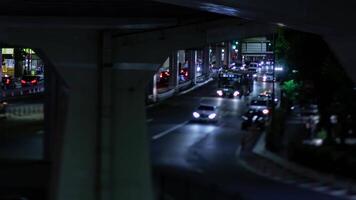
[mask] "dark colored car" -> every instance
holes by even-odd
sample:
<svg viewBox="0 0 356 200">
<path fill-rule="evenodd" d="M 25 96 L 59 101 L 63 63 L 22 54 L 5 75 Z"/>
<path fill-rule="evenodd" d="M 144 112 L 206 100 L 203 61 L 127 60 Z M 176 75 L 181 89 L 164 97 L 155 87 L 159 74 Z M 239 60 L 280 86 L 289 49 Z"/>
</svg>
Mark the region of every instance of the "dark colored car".
<svg viewBox="0 0 356 200">
<path fill-rule="evenodd" d="M 22 77 L 21 82 L 22 87 L 31 86 L 36 86 L 38 83 L 40 78 L 38 77 L 40 76 L 26 75 Z"/>
<path fill-rule="evenodd" d="M 259 129 L 262 130 L 265 128 L 265 124 L 268 119 L 268 115 L 264 113 L 264 112 L 260 110 L 255 110 L 251 109 L 247 111 L 242 117 L 243 120 L 241 126 L 241 130 L 246 130 L 250 127 L 254 126 Z"/>
<path fill-rule="evenodd" d="M 15 86 L 13 78 L 10 76 L 3 76 L 1 82 L 2 80 L 2 88 L 5 89 L 10 88 L 14 88 Z"/>
</svg>

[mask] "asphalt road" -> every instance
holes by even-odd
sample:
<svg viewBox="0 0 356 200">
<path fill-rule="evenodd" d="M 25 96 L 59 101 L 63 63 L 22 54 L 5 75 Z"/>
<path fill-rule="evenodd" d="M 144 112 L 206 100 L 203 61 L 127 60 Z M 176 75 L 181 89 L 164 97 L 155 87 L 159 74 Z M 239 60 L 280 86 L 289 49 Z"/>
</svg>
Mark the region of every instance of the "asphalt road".
<svg viewBox="0 0 356 200">
<path fill-rule="evenodd" d="M 243 134 L 247 132 L 240 131 L 241 115 L 246 109 L 249 98 L 236 99 L 220 98 L 215 96 L 217 84 L 213 82 L 188 94 L 175 97 L 148 109 L 147 116 L 148 129 L 151 137 L 151 150 L 152 168 L 154 172 L 154 185 L 158 194 L 164 194 L 166 199 L 252 199 L 291 200 L 310 199 L 327 200 L 335 199 L 337 198 L 275 181 L 255 175 L 244 167 L 239 164 L 236 154 Z M 200 124 L 190 122 L 193 111 L 200 103 L 217 105 L 224 115 L 218 124 Z M 272 83 L 255 83 L 253 96 L 263 90 L 271 88 Z"/>
</svg>

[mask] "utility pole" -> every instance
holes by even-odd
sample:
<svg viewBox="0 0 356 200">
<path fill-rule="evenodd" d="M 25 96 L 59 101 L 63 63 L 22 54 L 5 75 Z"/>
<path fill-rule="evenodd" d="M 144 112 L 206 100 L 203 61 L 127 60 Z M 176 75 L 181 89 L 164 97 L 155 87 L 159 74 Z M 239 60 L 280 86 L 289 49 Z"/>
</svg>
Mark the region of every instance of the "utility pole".
<svg viewBox="0 0 356 200">
<path fill-rule="evenodd" d="M 273 46 L 273 63 L 272 67 L 273 73 L 272 90 L 272 103 L 273 101 L 272 110 L 272 119 L 274 114 L 275 108 L 275 73 L 276 57 L 276 46 L 275 37 L 275 33 L 273 33 L 273 40 L 272 38 Z"/>
</svg>

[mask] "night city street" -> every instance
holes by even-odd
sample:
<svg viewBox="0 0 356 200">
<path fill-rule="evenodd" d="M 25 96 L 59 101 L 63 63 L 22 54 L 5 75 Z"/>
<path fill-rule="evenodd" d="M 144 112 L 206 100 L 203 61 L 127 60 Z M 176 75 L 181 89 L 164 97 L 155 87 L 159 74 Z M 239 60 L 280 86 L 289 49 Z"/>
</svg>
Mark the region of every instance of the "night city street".
<svg viewBox="0 0 356 200">
<path fill-rule="evenodd" d="M 194 190 L 189 191 L 185 190 L 190 181 L 193 189 L 205 186 L 209 190 L 206 193 L 198 194 L 193 199 L 218 199 L 212 191 L 209 187 L 214 186 L 220 189 L 222 194 L 217 193 L 218 197 L 226 193 L 233 197 L 227 199 L 263 199 L 268 196 L 268 199 L 337 199 L 337 197 L 330 196 L 307 189 L 303 189 L 291 184 L 285 184 L 258 176 L 239 164 L 238 160 L 243 158 L 237 157 L 236 153 L 241 144 L 242 135 L 248 133 L 240 130 L 241 120 L 241 116 L 246 109 L 248 98 L 236 99 L 222 98 L 216 97 L 214 92 L 216 89 L 216 82 L 212 82 L 206 86 L 190 93 L 171 99 L 152 108 L 148 109 L 148 129 L 152 140 L 151 149 L 151 154 L 153 170 L 162 172 L 161 176 L 166 179 L 166 189 L 176 195 L 181 195 L 173 199 L 187 199 L 187 195 L 194 196 Z M 200 123 L 189 122 L 192 118 L 191 114 L 194 109 L 200 103 L 217 105 L 224 115 L 218 124 Z M 270 89 L 272 83 L 255 83 L 254 96 L 261 91 Z M 161 177 L 157 175 L 156 180 L 157 187 L 160 187 L 159 182 Z"/>
<path fill-rule="evenodd" d="M 354 51 L 356 43 L 355 1 L 314 0 L 296 1 L 271 0 L 267 1 L 195 0 L 80 0 L 62 1 L 12 0 L 0 2 L 0 161 L 0 200 L 339 200 L 356 200 L 356 57 Z"/>
</svg>

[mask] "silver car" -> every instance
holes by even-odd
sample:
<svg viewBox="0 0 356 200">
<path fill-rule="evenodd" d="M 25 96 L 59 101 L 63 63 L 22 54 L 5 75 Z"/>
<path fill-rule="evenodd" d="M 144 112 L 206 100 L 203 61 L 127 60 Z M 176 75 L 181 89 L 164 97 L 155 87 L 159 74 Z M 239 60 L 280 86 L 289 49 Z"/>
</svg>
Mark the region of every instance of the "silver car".
<svg viewBox="0 0 356 200">
<path fill-rule="evenodd" d="M 218 110 L 216 106 L 208 105 L 199 105 L 197 109 L 192 113 L 193 115 L 193 120 L 196 121 L 202 121 L 213 122 L 217 122 L 220 117 L 219 114 Z"/>
</svg>

